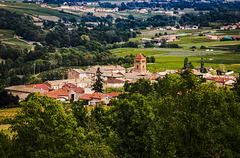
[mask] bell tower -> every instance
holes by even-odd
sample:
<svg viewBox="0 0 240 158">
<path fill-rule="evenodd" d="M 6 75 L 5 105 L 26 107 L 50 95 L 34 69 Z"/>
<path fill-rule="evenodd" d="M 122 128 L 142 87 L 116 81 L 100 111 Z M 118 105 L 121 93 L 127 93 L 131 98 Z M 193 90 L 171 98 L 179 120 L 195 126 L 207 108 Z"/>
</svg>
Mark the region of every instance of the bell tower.
<svg viewBox="0 0 240 158">
<path fill-rule="evenodd" d="M 134 71 L 139 73 L 144 74 L 146 73 L 146 59 L 141 53 L 136 56 L 138 57 L 135 57 L 134 62 Z"/>
</svg>

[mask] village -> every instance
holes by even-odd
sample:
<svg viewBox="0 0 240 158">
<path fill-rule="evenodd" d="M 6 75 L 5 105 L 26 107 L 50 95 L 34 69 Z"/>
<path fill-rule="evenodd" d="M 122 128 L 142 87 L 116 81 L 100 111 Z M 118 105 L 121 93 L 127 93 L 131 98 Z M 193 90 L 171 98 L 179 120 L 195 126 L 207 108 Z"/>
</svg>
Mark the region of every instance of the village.
<svg viewBox="0 0 240 158">
<path fill-rule="evenodd" d="M 121 66 L 117 65 L 97 66 L 89 67 L 85 70 L 81 69 L 74 69 L 70 68 L 67 75 L 68 79 L 57 80 L 51 81 L 47 81 L 42 84 L 22 85 L 7 87 L 6 90 L 14 95 L 19 97 L 20 101 L 24 100 L 29 94 L 34 92 L 39 93 L 43 96 L 45 95 L 51 98 L 55 98 L 56 99 L 64 102 L 72 100 L 72 101 L 85 100 L 87 105 L 109 104 L 110 100 L 118 97 L 122 92 L 114 93 L 102 93 L 93 91 L 92 88 L 93 83 L 96 82 L 96 72 L 99 67 L 101 72 L 101 77 L 103 81 L 103 90 L 107 87 L 119 88 L 124 86 L 124 82 L 132 83 L 136 82 L 139 78 L 149 79 L 152 83 L 157 82 L 157 78 L 164 78 L 168 74 L 179 74 L 185 70 L 167 70 L 163 72 L 152 73 L 146 70 L 147 65 L 145 57 L 140 53 L 135 57 L 134 62 L 134 67 L 128 70 Z M 200 71 L 201 67 L 197 67 L 191 71 L 197 76 L 205 78 L 207 82 L 215 82 L 217 86 L 226 86 L 231 88 L 237 81 L 236 78 L 239 76 L 232 76 L 233 71 L 225 72 L 217 71 L 210 67 L 205 67 L 205 71 L 208 73 L 201 73 Z M 215 71 L 217 74 L 212 73 Z"/>
</svg>

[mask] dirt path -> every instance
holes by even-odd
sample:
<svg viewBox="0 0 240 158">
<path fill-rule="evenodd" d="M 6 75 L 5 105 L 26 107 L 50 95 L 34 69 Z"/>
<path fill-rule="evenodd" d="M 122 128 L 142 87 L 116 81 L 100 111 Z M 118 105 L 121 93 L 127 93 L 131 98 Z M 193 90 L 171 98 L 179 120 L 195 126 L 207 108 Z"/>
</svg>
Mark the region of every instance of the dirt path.
<svg viewBox="0 0 240 158">
<path fill-rule="evenodd" d="M 24 40 L 19 38 L 19 36 L 15 35 L 14 34 L 14 38 L 15 38 L 23 42 L 28 44 L 28 42 Z"/>
</svg>

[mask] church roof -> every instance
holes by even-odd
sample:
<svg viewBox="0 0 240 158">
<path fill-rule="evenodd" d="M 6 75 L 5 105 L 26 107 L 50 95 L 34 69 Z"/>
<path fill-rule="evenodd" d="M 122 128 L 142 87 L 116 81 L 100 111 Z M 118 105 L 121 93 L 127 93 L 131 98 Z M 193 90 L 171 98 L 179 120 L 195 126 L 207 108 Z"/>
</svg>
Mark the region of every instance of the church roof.
<svg viewBox="0 0 240 158">
<path fill-rule="evenodd" d="M 137 55 L 138 56 L 134 58 L 136 59 L 146 59 L 141 53 Z"/>
</svg>

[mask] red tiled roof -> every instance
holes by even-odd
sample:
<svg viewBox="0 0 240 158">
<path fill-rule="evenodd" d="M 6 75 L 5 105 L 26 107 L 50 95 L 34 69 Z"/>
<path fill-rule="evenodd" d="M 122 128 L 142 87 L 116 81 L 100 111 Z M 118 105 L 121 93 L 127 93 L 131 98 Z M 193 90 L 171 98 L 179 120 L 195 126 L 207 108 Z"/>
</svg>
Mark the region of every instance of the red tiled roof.
<svg viewBox="0 0 240 158">
<path fill-rule="evenodd" d="M 77 86 L 71 83 L 69 83 L 66 85 L 70 88 L 76 88 Z"/>
<path fill-rule="evenodd" d="M 209 78 L 205 79 L 207 80 L 214 80 L 218 78 L 215 77 L 211 77 Z"/>
<path fill-rule="evenodd" d="M 53 98 L 62 98 L 62 96 L 68 96 L 69 94 L 69 90 L 71 90 L 67 87 L 63 87 L 63 88 L 50 91 L 51 92 L 46 93 L 47 96 Z"/>
<path fill-rule="evenodd" d="M 91 96 L 93 95 L 91 94 L 85 94 L 81 96 L 80 99 L 85 100 L 92 100 Z"/>
<path fill-rule="evenodd" d="M 219 78 L 215 80 L 217 82 L 224 83 L 230 80 L 229 78 Z"/>
<path fill-rule="evenodd" d="M 124 81 L 117 79 L 113 79 L 111 80 L 110 80 L 106 83 L 124 83 Z"/>
<path fill-rule="evenodd" d="M 134 58 L 136 59 L 146 59 L 141 53 L 137 55 L 138 56 Z"/>
<path fill-rule="evenodd" d="M 45 84 L 34 84 L 30 85 L 24 85 L 27 87 L 32 87 L 37 89 L 48 90 L 49 90 L 49 86 L 48 88 Z"/>
<path fill-rule="evenodd" d="M 112 97 L 118 97 L 121 93 L 122 95 L 121 91 L 120 93 L 108 93 L 106 94 Z"/>
<path fill-rule="evenodd" d="M 154 76 L 150 79 L 155 80 L 156 80 L 157 76 Z"/>
<path fill-rule="evenodd" d="M 100 99 L 106 96 L 106 94 L 97 92 L 94 92 L 91 97 L 91 98 L 96 99 Z"/>
<path fill-rule="evenodd" d="M 70 88 L 73 90 L 78 93 L 84 93 L 85 92 L 83 88 L 79 87 L 74 87 L 76 88 Z"/>
</svg>

